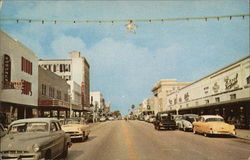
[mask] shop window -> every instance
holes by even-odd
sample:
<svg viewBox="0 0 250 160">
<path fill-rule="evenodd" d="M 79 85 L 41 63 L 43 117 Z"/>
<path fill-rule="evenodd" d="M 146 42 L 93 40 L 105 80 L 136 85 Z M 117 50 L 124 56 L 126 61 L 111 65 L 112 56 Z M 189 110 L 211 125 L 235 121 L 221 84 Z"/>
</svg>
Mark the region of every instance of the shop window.
<svg viewBox="0 0 250 160">
<path fill-rule="evenodd" d="M 56 72 L 56 65 L 54 63 L 53 68 L 53 72 Z"/>
<path fill-rule="evenodd" d="M 236 99 L 236 94 L 231 94 L 230 96 L 230 100 L 232 100 Z"/>
<path fill-rule="evenodd" d="M 220 102 L 220 98 L 218 97 L 216 97 L 215 100 L 215 102 L 218 102 L 216 103 Z"/>
</svg>

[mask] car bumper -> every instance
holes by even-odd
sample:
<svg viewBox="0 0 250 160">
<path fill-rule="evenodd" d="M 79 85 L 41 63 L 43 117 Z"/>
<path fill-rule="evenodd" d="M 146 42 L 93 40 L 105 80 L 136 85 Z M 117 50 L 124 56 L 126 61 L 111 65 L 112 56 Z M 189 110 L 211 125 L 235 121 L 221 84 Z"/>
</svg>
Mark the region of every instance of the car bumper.
<svg viewBox="0 0 250 160">
<path fill-rule="evenodd" d="M 0 159 L 3 160 L 39 160 L 43 159 L 39 157 L 41 157 L 41 154 L 39 153 L 32 153 L 16 154 L 9 153 L 7 154 L 3 153 L 2 155 L 1 153 Z"/>
<path fill-rule="evenodd" d="M 210 131 L 209 134 L 218 135 L 228 135 L 235 136 L 236 134 L 236 132 L 224 131 Z"/>
</svg>

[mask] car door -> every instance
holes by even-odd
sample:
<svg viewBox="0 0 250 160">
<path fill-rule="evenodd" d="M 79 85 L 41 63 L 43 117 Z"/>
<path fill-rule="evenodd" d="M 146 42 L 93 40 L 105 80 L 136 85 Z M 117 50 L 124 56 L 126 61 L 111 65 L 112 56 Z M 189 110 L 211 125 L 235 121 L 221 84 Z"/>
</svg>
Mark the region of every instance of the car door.
<svg viewBox="0 0 250 160">
<path fill-rule="evenodd" d="M 59 139 L 59 143 L 58 141 L 59 145 L 58 150 L 59 150 L 59 154 L 63 152 L 64 151 L 65 139 L 65 133 L 61 128 L 61 126 L 59 122 L 56 122 L 58 129 Z"/>
<path fill-rule="evenodd" d="M 200 132 L 204 132 L 202 130 L 204 121 L 205 121 L 204 117 L 200 117 L 200 118 L 196 124 L 196 131 Z"/>
<path fill-rule="evenodd" d="M 60 132 L 58 127 L 56 123 L 57 122 L 51 122 L 51 124 L 50 131 L 52 136 L 51 137 L 53 141 L 53 145 L 51 149 L 51 153 L 53 158 L 54 158 L 60 154 L 61 153 L 60 148 L 61 147 L 60 144 Z"/>
</svg>

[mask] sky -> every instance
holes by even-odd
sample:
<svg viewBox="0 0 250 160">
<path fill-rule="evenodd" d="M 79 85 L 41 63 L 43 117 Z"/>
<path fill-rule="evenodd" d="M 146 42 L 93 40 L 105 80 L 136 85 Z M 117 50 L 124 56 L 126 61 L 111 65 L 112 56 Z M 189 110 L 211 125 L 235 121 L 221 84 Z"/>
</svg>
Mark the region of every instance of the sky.
<svg viewBox="0 0 250 160">
<path fill-rule="evenodd" d="M 80 51 L 82 56 L 86 57 L 90 65 L 90 83 L 91 91 L 99 91 L 103 93 L 106 102 L 110 102 L 113 110 L 119 110 L 124 114 L 128 113 L 131 104 L 139 105 L 145 98 L 149 98 L 153 96 L 151 90 L 154 84 L 161 79 L 176 79 L 181 82 L 193 82 L 244 57 L 249 55 L 249 17 L 242 18 L 222 19 L 218 21 L 216 19 L 180 21 L 154 22 L 133 22 L 138 26 L 135 33 L 129 33 L 124 26 L 129 22 L 101 23 L 73 23 L 74 20 L 112 20 L 135 19 L 155 19 L 172 18 L 195 17 L 218 16 L 228 15 L 249 14 L 249 0 L 212 0 L 208 1 L 204 0 L 152 1 L 148 0 L 142 1 L 122 1 L 118 0 L 110 1 L 64 1 L 56 0 L 52 1 L 4 0 L 0 12 L 0 18 L 69 20 L 73 22 L 58 22 L 55 24 L 51 22 L 32 22 L 0 21 L 0 28 L 5 32 L 22 43 L 29 48 L 36 54 L 38 58 L 47 59 L 57 59 L 68 58 L 68 53 L 75 50 Z"/>
</svg>

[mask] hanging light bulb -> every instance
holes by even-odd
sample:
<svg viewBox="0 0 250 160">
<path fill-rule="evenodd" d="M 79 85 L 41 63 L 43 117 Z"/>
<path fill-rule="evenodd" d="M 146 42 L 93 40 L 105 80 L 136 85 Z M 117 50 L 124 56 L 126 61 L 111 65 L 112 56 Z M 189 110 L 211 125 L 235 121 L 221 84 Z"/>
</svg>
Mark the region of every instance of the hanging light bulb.
<svg viewBox="0 0 250 160">
<path fill-rule="evenodd" d="M 135 31 L 137 27 L 136 23 L 135 25 L 131 19 L 128 24 L 125 25 L 126 29 L 127 27 L 128 32 L 133 33 L 137 33 Z"/>
</svg>

